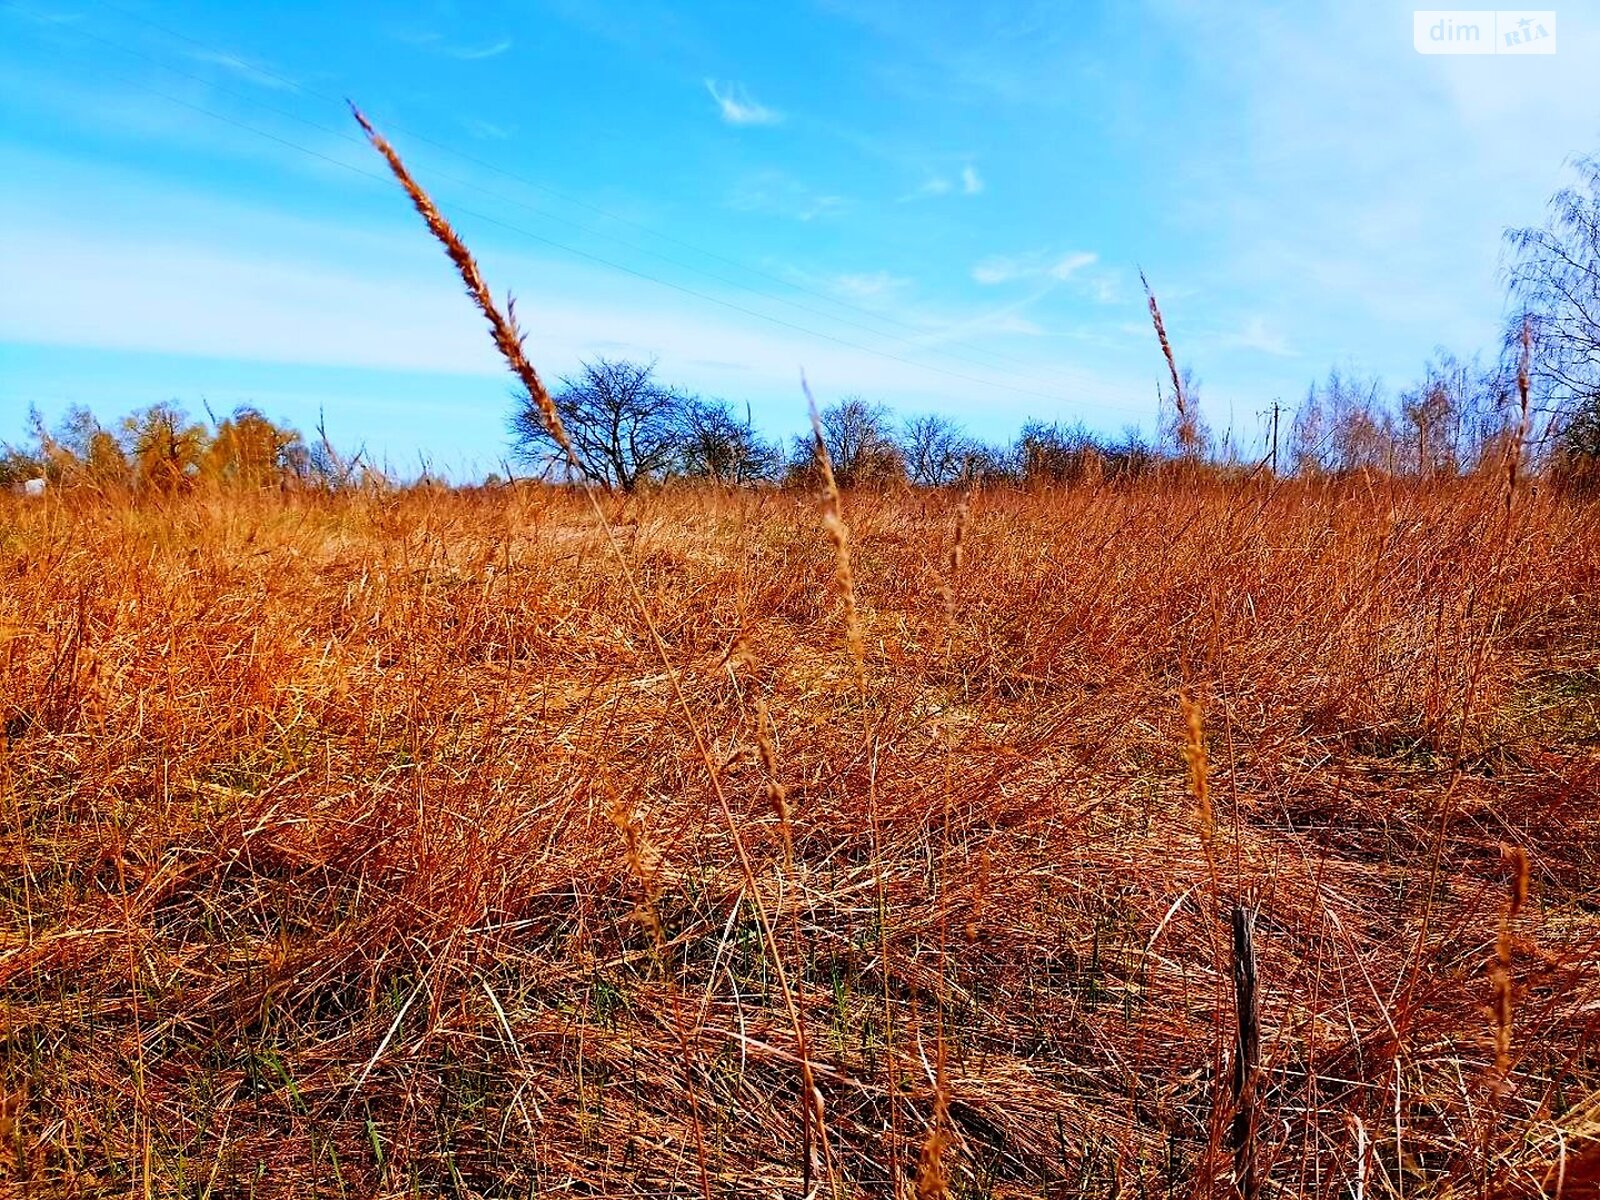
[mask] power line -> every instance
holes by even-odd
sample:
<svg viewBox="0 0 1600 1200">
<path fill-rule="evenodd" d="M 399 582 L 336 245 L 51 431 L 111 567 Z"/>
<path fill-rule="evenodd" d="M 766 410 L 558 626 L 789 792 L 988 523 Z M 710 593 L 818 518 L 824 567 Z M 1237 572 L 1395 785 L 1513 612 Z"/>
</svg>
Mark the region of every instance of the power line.
<svg viewBox="0 0 1600 1200">
<path fill-rule="evenodd" d="M 916 334 L 927 332 L 912 323 L 869 309 L 731 258 L 579 198 L 399 124 L 385 122 L 391 130 L 430 147 L 616 223 L 625 225 L 704 257 L 823 302 Z M 714 280 L 879 337 L 883 337 L 962 361 L 975 361 L 946 349 L 922 347 L 917 340 L 875 330 L 692 266 L 616 237 L 572 222 L 464 180 L 441 174 L 439 177 L 537 213 Z M 180 40 L 219 59 L 236 57 L 192 36 L 106 0 L 96 0 L 101 6 L 173 39 Z M 343 100 L 252 62 L 249 69 L 298 92 L 331 104 L 342 105 Z M 964 342 L 951 343 L 998 362 L 1029 368 L 1029 364 L 1015 357 Z M 226 88 L 216 88 L 247 103 L 253 103 L 326 132 L 334 132 L 321 125 Z M 143 57 L 168 70 L 217 87 L 211 82 L 112 42 L 104 42 L 114 48 Z M 75 27 L 74 31 L 91 38 L 96 36 Z"/>
</svg>

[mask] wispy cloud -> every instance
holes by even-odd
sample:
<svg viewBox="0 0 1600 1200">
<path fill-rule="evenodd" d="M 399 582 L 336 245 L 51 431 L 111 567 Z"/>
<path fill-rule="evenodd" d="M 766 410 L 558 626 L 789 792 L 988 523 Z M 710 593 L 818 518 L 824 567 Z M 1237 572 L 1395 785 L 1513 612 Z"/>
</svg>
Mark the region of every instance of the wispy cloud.
<svg viewBox="0 0 1600 1200">
<path fill-rule="evenodd" d="M 810 221 L 840 213 L 848 205 L 844 196 L 816 191 L 783 171 L 765 170 L 746 177 L 735 187 L 728 200 L 730 206 L 739 211 L 761 213 L 804 221 Z"/>
<path fill-rule="evenodd" d="M 903 277 L 895 276 L 885 271 L 866 273 L 847 273 L 836 276 L 829 281 L 829 289 L 847 299 L 862 301 L 883 299 L 907 288 L 911 281 Z"/>
<path fill-rule="evenodd" d="M 917 187 L 897 198 L 897 204 L 949 195 L 959 190 L 960 194 L 970 196 L 981 193 L 985 188 L 985 182 L 975 167 L 969 164 L 964 166 L 955 178 L 942 174 L 931 174 Z"/>
<path fill-rule="evenodd" d="M 929 347 L 993 335 L 1038 338 L 1046 336 L 1049 331 L 1027 314 L 1027 310 L 1044 296 L 1048 290 L 1046 286 L 999 306 L 966 313 L 949 313 L 939 316 L 927 313 L 908 313 L 908 319 L 926 329 L 917 341 Z"/>
<path fill-rule="evenodd" d="M 811 203 L 798 212 L 798 220 L 809 221 L 819 217 L 832 215 L 842 210 L 846 204 L 843 197 L 835 195 L 821 195 L 814 198 Z"/>
<path fill-rule="evenodd" d="M 1098 262 L 1098 255 L 1092 252 L 1073 252 L 1061 258 L 1048 268 L 1047 273 L 1054 279 L 1065 280 Z"/>
<path fill-rule="evenodd" d="M 992 286 L 1011 282 L 1044 278 L 1065 281 L 1098 262 L 1098 255 L 1092 252 L 1080 251 L 1053 257 L 1038 253 L 1024 256 L 991 256 L 977 263 L 972 269 L 972 279 L 981 285 Z"/>
<path fill-rule="evenodd" d="M 993 286 L 1016 280 L 1024 276 L 1024 269 L 1014 259 L 998 256 L 991 256 L 974 265 L 971 272 L 972 279 L 982 286 Z"/>
<path fill-rule="evenodd" d="M 949 179 L 942 177 L 935 176 L 929 178 L 911 191 L 899 197 L 898 202 L 902 203 L 945 195 L 951 191 L 953 185 Z"/>
<path fill-rule="evenodd" d="M 465 118 L 462 122 L 463 127 L 471 137 L 481 140 L 503 141 L 510 138 L 516 132 L 515 128 L 476 118 Z"/>
<path fill-rule="evenodd" d="M 738 126 L 779 124 L 784 118 L 783 114 L 754 100 L 742 84 L 734 83 L 721 83 L 713 79 L 705 79 L 705 86 L 717 104 L 724 122 Z"/>
<path fill-rule="evenodd" d="M 453 58 L 468 61 L 476 61 L 497 57 L 511 50 L 514 44 L 511 38 L 505 38 L 480 47 L 444 47 L 442 52 Z"/>
<path fill-rule="evenodd" d="M 1276 357 L 1295 357 L 1298 353 L 1280 331 L 1270 328 L 1262 316 L 1252 316 L 1240 330 L 1221 336 L 1218 343 L 1229 348 L 1255 351 Z"/>
<path fill-rule="evenodd" d="M 85 20 L 84 13 L 50 9 L 34 5 L 20 3 L 6 5 L 6 16 L 14 17 L 37 24 L 56 25 L 77 25 Z"/>
<path fill-rule="evenodd" d="M 426 31 L 418 33 L 398 33 L 394 35 L 399 41 L 460 61 L 480 61 L 500 56 L 511 50 L 515 44 L 511 38 L 503 38 L 480 45 L 452 43 L 447 41 L 442 34 L 435 31 Z"/>
<path fill-rule="evenodd" d="M 194 61 L 219 67 L 250 83 L 270 89 L 284 91 L 299 91 L 299 84 L 283 75 L 233 54 L 203 50 L 188 51 L 188 56 Z"/>
</svg>

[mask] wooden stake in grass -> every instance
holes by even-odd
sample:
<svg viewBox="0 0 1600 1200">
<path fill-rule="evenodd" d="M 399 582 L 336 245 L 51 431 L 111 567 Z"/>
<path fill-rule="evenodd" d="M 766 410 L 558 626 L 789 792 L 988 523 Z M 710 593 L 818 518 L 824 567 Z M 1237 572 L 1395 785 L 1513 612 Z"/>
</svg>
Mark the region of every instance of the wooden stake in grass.
<svg viewBox="0 0 1600 1200">
<path fill-rule="evenodd" d="M 1520 336 L 1521 349 L 1517 375 L 1520 415 L 1515 435 L 1506 449 L 1506 465 L 1507 469 L 1505 505 L 1507 518 L 1511 514 L 1521 463 L 1522 450 L 1528 434 L 1530 414 L 1530 374 L 1532 351 L 1532 321 L 1525 315 Z"/>
<path fill-rule="evenodd" d="M 1260 1021 L 1257 999 L 1257 974 L 1254 941 L 1254 911 L 1239 904 L 1231 911 L 1233 978 L 1235 991 L 1236 1035 L 1233 1081 L 1234 1114 L 1230 1134 L 1235 1163 L 1235 1182 L 1243 1200 L 1256 1200 L 1260 1190 L 1254 1150 L 1257 1125 L 1257 1108 L 1260 1047 Z"/>
</svg>

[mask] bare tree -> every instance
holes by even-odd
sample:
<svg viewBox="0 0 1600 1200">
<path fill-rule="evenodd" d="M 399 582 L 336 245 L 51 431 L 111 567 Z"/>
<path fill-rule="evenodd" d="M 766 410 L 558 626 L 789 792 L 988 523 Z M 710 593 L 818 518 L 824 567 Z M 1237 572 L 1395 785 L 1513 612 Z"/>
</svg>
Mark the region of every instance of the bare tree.
<svg viewBox="0 0 1600 1200">
<path fill-rule="evenodd" d="M 1388 411 L 1383 382 L 1375 376 L 1367 377 L 1333 368 L 1322 386 L 1313 383 L 1296 413 L 1290 437 L 1290 454 L 1296 470 L 1302 474 L 1343 473 L 1362 470 L 1395 472 L 1399 469 L 1399 443 L 1392 416 Z"/>
<path fill-rule="evenodd" d="M 1399 457 L 1423 476 L 1469 471 L 1488 464 L 1500 465 L 1506 441 L 1520 419 L 1513 379 L 1501 368 L 1483 368 L 1476 358 L 1466 361 L 1440 347 L 1426 365 L 1422 380 L 1401 395 L 1401 414 L 1406 426 L 1407 453 Z"/>
<path fill-rule="evenodd" d="M 681 394 L 654 381 L 654 362 L 646 364 L 601 358 L 583 364 L 577 375 L 562 378 L 553 399 L 584 474 L 596 483 L 630 492 L 643 482 L 662 476 L 673 466 L 681 444 L 685 399 Z M 523 396 L 510 422 L 517 458 L 530 463 L 560 466 L 563 457 L 532 398 Z"/>
<path fill-rule="evenodd" d="M 1060 483 L 1077 481 L 1099 467 L 1100 452 L 1093 437 L 1083 425 L 1064 426 L 1059 423 L 1048 423 L 1035 419 L 1026 422 L 1019 433 L 1015 446 L 1014 456 L 1023 479 L 1035 483 Z"/>
<path fill-rule="evenodd" d="M 1507 362 L 1518 360 L 1524 320 L 1532 332 L 1533 352 L 1529 371 L 1538 410 L 1556 428 L 1563 456 L 1594 454 L 1600 447 L 1593 431 L 1600 430 L 1600 158 L 1586 157 L 1576 161 L 1577 182 L 1552 196 L 1544 225 L 1507 230 L 1507 240 L 1513 259 L 1505 272 L 1515 310 L 1507 325 L 1505 344 Z"/>
<path fill-rule="evenodd" d="M 219 423 L 202 459 L 202 471 L 208 478 L 251 486 L 273 483 L 301 474 L 299 465 L 305 452 L 304 442 L 296 430 L 270 422 L 257 408 L 241 406 Z"/>
<path fill-rule="evenodd" d="M 1160 463 L 1160 454 L 1136 425 L 1128 425 L 1116 439 L 1103 442 L 1100 446 L 1104 472 L 1107 477 L 1125 479 L 1137 478 L 1153 470 Z"/>
<path fill-rule="evenodd" d="M 1009 447 L 993 445 L 973 438 L 965 446 L 963 452 L 962 472 L 964 480 L 976 485 L 991 485 L 1015 482 L 1019 476 L 1014 455 Z"/>
<path fill-rule="evenodd" d="M 823 443 L 827 450 L 838 485 L 846 487 L 880 483 L 904 476 L 905 469 L 901 454 L 892 437 L 891 415 L 886 406 L 869 402 L 858 396 L 851 395 L 840 399 L 819 413 Z M 803 435 L 795 440 L 791 461 L 791 470 L 801 474 L 808 474 L 814 468 L 815 444 L 812 435 Z"/>
<path fill-rule="evenodd" d="M 1173 389 L 1168 395 L 1158 384 L 1157 391 L 1158 408 L 1162 414 L 1159 424 L 1161 438 L 1171 452 L 1184 459 L 1200 459 L 1206 455 L 1212 445 L 1212 431 L 1200 414 L 1200 383 L 1190 366 L 1172 370 Z"/>
<path fill-rule="evenodd" d="M 899 446 L 907 474 L 913 483 L 928 487 L 942 487 L 958 482 L 963 476 L 973 444 L 958 423 L 934 413 L 912 416 L 903 423 Z"/>
<path fill-rule="evenodd" d="M 779 451 L 755 433 L 747 410 L 743 422 L 738 419 L 725 401 L 696 399 L 686 402 L 682 416 L 679 468 L 687 477 L 712 479 L 719 482 L 741 484 L 772 478 L 778 464 Z"/>
<path fill-rule="evenodd" d="M 157 403 L 124 419 L 124 444 L 135 471 L 139 486 L 162 491 L 172 491 L 189 485 L 198 477 L 209 440 L 206 428 L 202 423 L 191 421 L 183 410 L 175 404 Z"/>
<path fill-rule="evenodd" d="M 1458 416 L 1455 394 L 1445 381 L 1436 377 L 1427 379 L 1401 396 L 1401 414 L 1407 426 L 1408 457 L 1415 474 L 1422 478 L 1454 474 L 1457 469 L 1455 428 Z"/>
<path fill-rule="evenodd" d="M 1600 159 L 1586 157 L 1577 161 L 1578 182 L 1552 196 L 1544 225 L 1508 230 L 1507 238 L 1513 257 L 1506 276 L 1518 310 L 1510 324 L 1512 338 L 1520 338 L 1523 314 L 1531 321 L 1536 351 L 1529 374 L 1549 399 L 1557 403 L 1591 400 L 1600 392 Z"/>
</svg>

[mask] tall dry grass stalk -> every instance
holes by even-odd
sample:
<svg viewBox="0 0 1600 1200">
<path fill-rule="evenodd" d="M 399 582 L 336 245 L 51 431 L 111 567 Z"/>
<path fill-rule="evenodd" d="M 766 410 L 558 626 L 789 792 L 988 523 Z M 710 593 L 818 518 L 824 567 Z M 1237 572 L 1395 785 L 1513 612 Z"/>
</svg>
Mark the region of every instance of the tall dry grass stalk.
<svg viewBox="0 0 1600 1200">
<path fill-rule="evenodd" d="M 917 1200 L 945 1200 L 950 1194 L 950 1176 L 948 1155 L 954 1139 L 950 1130 L 948 1069 L 946 1061 L 947 1048 L 941 1037 L 937 1051 L 933 1109 L 926 1134 L 919 1153 L 915 1190 Z"/>
<path fill-rule="evenodd" d="M 786 866 L 793 868 L 793 815 L 788 796 L 788 790 L 779 777 L 774 724 L 765 699 L 757 699 L 757 745 L 758 755 L 767 776 L 765 789 L 768 801 L 778 822 L 783 843 Z"/>
<path fill-rule="evenodd" d="M 1149 311 L 1156 335 L 1170 373 L 1176 417 L 1175 434 L 1179 449 L 1186 454 L 1192 454 L 1201 447 L 1198 421 L 1183 387 L 1181 376 L 1157 300 L 1145 274 L 1140 270 L 1140 279 L 1146 293 Z"/>
<path fill-rule="evenodd" d="M 658 956 L 664 952 L 665 929 L 660 910 L 661 879 L 659 855 L 650 843 L 643 821 L 637 812 L 618 795 L 611 791 L 607 798 L 607 817 L 622 839 L 626 864 L 640 887 L 642 899 L 634 913 L 651 935 Z"/>
<path fill-rule="evenodd" d="M 1531 870 L 1530 858 L 1522 846 L 1501 845 L 1501 858 L 1507 872 L 1505 903 L 1500 918 L 1494 957 L 1488 968 L 1490 991 L 1489 1013 L 1493 1025 L 1494 1057 L 1491 1067 L 1487 1114 L 1483 1122 L 1483 1192 L 1497 1196 L 1505 1191 L 1503 1164 L 1497 1161 L 1496 1140 L 1511 1082 L 1513 1033 L 1516 990 L 1513 961 L 1515 923 L 1527 901 Z"/>
<path fill-rule="evenodd" d="M 396 151 L 352 102 L 350 111 L 374 147 L 383 157 L 437 241 L 443 246 L 475 306 L 488 322 L 494 344 L 537 407 L 549 431 L 567 457 L 570 466 L 581 475 L 582 468 L 551 396 L 525 353 L 525 337 L 516 324 L 513 300 L 508 300 L 504 314 L 499 310 L 470 250 L 424 190 L 411 175 Z"/>
<path fill-rule="evenodd" d="M 795 996 L 742 832 L 725 793 L 721 773 L 695 713 L 684 692 L 681 675 L 673 662 L 631 566 L 562 425 L 558 410 L 525 352 L 524 339 L 509 311 L 502 316 L 469 249 L 404 165 L 397 153 L 352 103 L 352 114 L 388 165 L 432 233 L 443 246 L 476 306 L 489 322 L 496 347 L 527 390 L 581 483 L 591 510 L 624 577 L 638 613 L 650 633 L 650 638 L 713 790 L 736 854 L 794 1035 L 802 1082 L 802 1122 L 820 1147 L 830 1182 L 834 1182 L 821 1093 L 816 1085 L 803 1016 Z M 701 1165 L 702 1188 L 709 1200 L 710 1187 L 703 1155 Z M 680 1043 L 688 1048 L 694 1041 L 682 1027 L 677 1030 Z M 696 1128 L 697 1143 L 703 1145 L 703 1133 Z M 695 1064 L 687 1060 L 684 1067 L 692 1073 Z"/>
<path fill-rule="evenodd" d="M 949 1114 L 951 1091 L 947 1035 L 949 962 L 949 882 L 948 872 L 955 769 L 955 740 L 947 718 L 939 723 L 943 755 L 942 800 L 935 884 L 938 909 L 937 952 L 938 975 L 942 985 L 937 998 L 935 1064 L 931 1112 L 919 1154 L 915 1184 L 918 1200 L 944 1200 L 949 1196 L 950 1166 L 949 1157 L 955 1141 Z M 952 676 L 956 650 L 956 588 L 965 560 L 967 529 L 971 514 L 971 488 L 966 487 L 958 501 L 946 563 L 936 585 L 944 621 L 941 651 L 945 676 Z M 983 856 L 978 898 L 968 925 L 968 942 L 976 941 L 976 917 L 987 883 L 987 855 Z"/>
<path fill-rule="evenodd" d="M 1514 990 L 1513 963 L 1513 931 L 1515 922 L 1527 901 L 1530 876 L 1530 861 L 1525 849 L 1519 846 L 1504 846 L 1502 851 L 1508 874 L 1507 897 L 1496 941 L 1496 957 L 1490 968 L 1492 1007 L 1495 1031 L 1495 1071 L 1497 1088 L 1503 1088 L 1509 1076 L 1513 1025 Z"/>
<path fill-rule="evenodd" d="M 1218 872 L 1215 850 L 1215 818 L 1210 792 L 1209 766 L 1203 707 L 1186 692 L 1179 692 L 1179 704 L 1184 723 L 1183 754 L 1187 769 L 1189 791 L 1195 803 L 1198 834 L 1207 863 L 1214 880 Z"/>
<path fill-rule="evenodd" d="M 890 917 L 882 852 L 882 832 L 879 816 L 877 788 L 879 748 L 868 700 L 865 641 L 856 592 L 850 545 L 850 529 L 845 520 L 842 501 L 816 402 L 802 373 L 801 386 L 807 401 L 813 432 L 815 457 L 822 476 L 823 527 L 835 553 L 835 581 L 844 616 L 847 648 L 851 659 L 857 700 L 861 708 L 864 744 L 869 760 L 867 814 L 881 971 L 881 990 L 885 1048 L 884 1063 L 889 1101 L 889 1173 L 897 1188 L 900 1177 L 899 1105 L 894 1100 L 898 1095 L 896 1025 L 891 994 L 891 954 Z"/>
<path fill-rule="evenodd" d="M 835 577 L 837 591 L 844 615 L 847 646 L 853 666 L 857 695 L 864 700 L 866 695 L 865 641 L 858 609 L 850 549 L 850 531 L 844 517 L 842 502 L 831 459 L 824 436 L 818 409 L 807 382 L 802 375 L 802 388 L 807 400 L 813 432 L 815 459 L 822 475 L 823 529 L 835 551 Z"/>
</svg>

